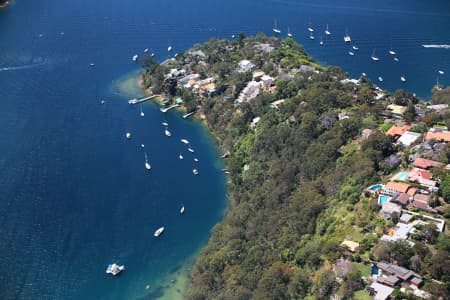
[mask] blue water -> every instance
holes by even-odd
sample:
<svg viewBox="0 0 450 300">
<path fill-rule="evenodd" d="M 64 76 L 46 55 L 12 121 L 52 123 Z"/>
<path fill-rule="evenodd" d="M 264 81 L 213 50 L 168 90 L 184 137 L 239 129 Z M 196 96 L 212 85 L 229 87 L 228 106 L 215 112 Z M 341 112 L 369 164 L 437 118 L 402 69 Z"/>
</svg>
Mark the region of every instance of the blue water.
<svg viewBox="0 0 450 300">
<path fill-rule="evenodd" d="M 169 57 L 165 50 L 170 43 L 176 52 L 213 37 L 228 37 L 241 31 L 251 35 L 261 31 L 271 34 L 274 17 L 285 35 L 288 26 L 296 38 L 318 62 L 341 65 L 353 77 L 365 71 L 370 78 L 385 77 L 382 86 L 391 90 L 402 87 L 427 98 L 440 68 L 446 72 L 438 81 L 450 84 L 450 50 L 422 48 L 421 44 L 449 44 L 450 6 L 448 0 L 435 0 L 432 4 L 420 0 L 384 1 L 377 0 L 263 1 L 236 0 L 224 1 L 137 0 L 133 1 L 105 0 L 43 0 L 39 1 L 17 1 L 9 8 L 0 12 L 0 232 L 0 299 L 138 299 L 157 289 L 159 281 L 181 265 L 207 241 L 212 227 L 222 216 L 225 205 L 225 181 L 214 145 L 203 127 L 172 112 L 166 115 L 173 137 L 165 138 L 160 122 L 165 119 L 154 105 L 144 105 L 145 118 L 140 118 L 138 108 L 130 108 L 125 100 L 134 95 L 117 92 L 114 81 L 138 67 L 131 62 L 132 55 L 148 47 L 161 60 Z M 191 140 L 196 151 L 200 176 L 190 174 L 194 164 L 186 152 L 184 161 L 178 161 L 178 154 L 184 150 L 179 140 L 182 136 Z M 128 269 L 118 279 L 105 276 L 106 265 L 112 262 L 124 263 Z M 355 57 L 350 57 L 342 39 L 346 28 L 360 49 Z M 334 35 L 320 48 L 318 37 L 328 22 Z M 145 143 L 153 170 L 145 172 L 141 143 Z M 316 30 L 316 41 L 309 41 L 306 28 L 310 21 Z M 166 231 L 160 239 L 153 239 L 152 232 L 160 226 L 166 226 Z M 387 53 L 392 44 L 401 61 L 393 63 Z M 381 62 L 373 63 L 369 58 L 374 47 Z M 132 131 L 133 140 L 125 141 L 125 131 Z M 180 217 L 178 210 L 183 203 L 187 213 Z M 399 79 L 402 73 L 409 81 L 403 85 Z M 100 99 L 107 99 L 107 105 L 99 105 Z M 152 285 L 150 291 L 145 290 L 146 283 Z"/>
<path fill-rule="evenodd" d="M 376 192 L 378 190 L 383 188 L 383 185 L 379 184 L 375 185 L 373 185 L 370 189 L 371 191 Z"/>
</svg>

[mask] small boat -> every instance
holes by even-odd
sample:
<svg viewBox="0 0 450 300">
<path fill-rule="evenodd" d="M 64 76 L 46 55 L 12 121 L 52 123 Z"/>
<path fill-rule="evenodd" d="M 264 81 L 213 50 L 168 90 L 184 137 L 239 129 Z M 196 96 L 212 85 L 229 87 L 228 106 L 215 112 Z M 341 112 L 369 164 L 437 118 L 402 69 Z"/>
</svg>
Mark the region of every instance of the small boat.
<svg viewBox="0 0 450 300">
<path fill-rule="evenodd" d="M 142 110 L 142 106 L 140 106 L 140 116 L 143 117 L 145 116 L 144 112 Z"/>
<path fill-rule="evenodd" d="M 146 146 L 143 144 L 141 144 L 141 148 L 144 148 Z"/>
<path fill-rule="evenodd" d="M 356 54 L 354 52 L 350 50 L 348 53 L 350 56 L 354 56 Z"/>
<path fill-rule="evenodd" d="M 277 26 L 277 22 L 275 18 L 274 23 L 274 28 L 272 29 L 274 33 L 279 34 L 281 33 L 281 31 Z"/>
<path fill-rule="evenodd" d="M 313 30 L 312 26 L 310 22 L 309 25 L 307 29 L 308 31 L 312 33 L 313 31 L 314 33 L 314 28 Z"/>
<path fill-rule="evenodd" d="M 100 102 L 102 105 L 106 103 L 106 101 L 105 100 L 101 100 Z"/>
<path fill-rule="evenodd" d="M 181 139 L 181 142 L 185 144 L 189 144 L 189 141 L 186 139 Z"/>
<path fill-rule="evenodd" d="M 290 29 L 288 26 L 288 31 L 287 35 L 288 37 L 292 37 L 293 36 L 290 31 Z"/>
<path fill-rule="evenodd" d="M 185 158 L 183 156 L 180 152 L 179 157 L 179 159 L 182 160 Z"/>
<path fill-rule="evenodd" d="M 109 264 L 106 270 L 106 273 L 115 276 L 119 274 L 120 273 L 125 270 L 125 269 L 124 265 L 118 265 L 114 263 L 113 264 Z"/>
<path fill-rule="evenodd" d="M 442 70 L 438 70 L 438 72 L 440 75 L 444 75 L 445 72 Z"/>
<path fill-rule="evenodd" d="M 165 122 L 160 123 L 164 126 L 168 126 L 169 124 L 168 123 L 164 121 Z"/>
<path fill-rule="evenodd" d="M 356 46 L 352 46 L 352 48 L 353 50 L 357 51 L 360 49 Z"/>
<path fill-rule="evenodd" d="M 163 227 L 161 227 L 157 229 L 154 233 L 154 237 L 159 237 L 163 232 L 165 228 Z"/>
<path fill-rule="evenodd" d="M 401 76 L 400 79 L 402 82 L 406 82 L 407 81 L 405 77 L 403 76 Z"/>
<path fill-rule="evenodd" d="M 149 56 L 154 57 L 155 55 L 155 53 L 151 53 L 151 55 Z"/>
<path fill-rule="evenodd" d="M 133 61 L 137 61 L 138 60 L 138 56 L 136 53 L 132 58 Z"/>
<path fill-rule="evenodd" d="M 372 53 L 371 58 L 373 61 L 379 61 L 380 60 L 375 54 L 375 48 Z"/>
<path fill-rule="evenodd" d="M 147 48 L 146 48 L 144 49 L 144 53 L 146 53 L 150 50 Z"/>
<path fill-rule="evenodd" d="M 236 37 L 234 33 L 231 37 L 233 39 Z"/>
<path fill-rule="evenodd" d="M 227 174 L 228 174 L 232 173 L 227 169 L 225 168 L 221 170 L 223 171 L 223 172 Z"/>
<path fill-rule="evenodd" d="M 90 63 L 90 66 L 93 67 L 95 66 L 95 63 Z"/>
<path fill-rule="evenodd" d="M 169 45 L 167 49 L 168 52 L 171 52 L 172 50 L 172 46 Z"/>
<path fill-rule="evenodd" d="M 366 77 L 368 75 L 364 72 L 360 74 L 363 76 Z"/>
<path fill-rule="evenodd" d="M 195 163 L 196 162 L 199 162 L 198 158 L 194 158 Z"/>
<path fill-rule="evenodd" d="M 316 38 L 314 37 L 312 32 L 310 32 L 310 37 L 308 37 L 312 40 L 313 40 Z"/>
<path fill-rule="evenodd" d="M 193 169 L 192 173 L 193 171 L 193 175 L 198 175 L 199 173 L 197 169 Z"/>
<path fill-rule="evenodd" d="M 131 134 L 132 133 L 128 132 L 126 134 L 126 139 L 131 139 Z"/>
<path fill-rule="evenodd" d="M 399 60 L 399 58 L 395 57 L 394 58 L 393 57 L 394 61 L 398 62 Z"/>
<path fill-rule="evenodd" d="M 151 166 L 149 162 L 148 161 L 147 153 L 145 151 L 145 167 L 147 170 L 151 170 Z"/>
<path fill-rule="evenodd" d="M 169 130 L 168 130 L 166 126 L 165 131 L 165 135 L 169 137 L 171 136 L 171 134 Z"/>
<path fill-rule="evenodd" d="M 381 83 L 382 82 L 385 80 L 380 76 L 379 75 L 378 79 Z"/>
<path fill-rule="evenodd" d="M 344 37 L 344 42 L 346 43 L 350 43 L 351 42 L 351 38 L 347 32 L 346 35 Z"/>
<path fill-rule="evenodd" d="M 183 205 L 180 209 L 180 214 L 184 214 L 185 210 L 185 208 Z"/>
<path fill-rule="evenodd" d="M 324 44 L 322 38 L 322 36 L 320 36 L 320 40 L 319 44 L 322 46 Z"/>
<path fill-rule="evenodd" d="M 327 36 L 331 35 L 331 32 L 329 30 L 329 26 L 327 23 L 325 33 Z"/>
<path fill-rule="evenodd" d="M 193 150 L 190 146 L 187 150 L 192 153 L 196 152 L 194 150 L 194 148 Z"/>
<path fill-rule="evenodd" d="M 392 51 L 392 48 L 387 52 L 391 55 L 396 55 L 396 53 L 393 49 Z"/>
</svg>

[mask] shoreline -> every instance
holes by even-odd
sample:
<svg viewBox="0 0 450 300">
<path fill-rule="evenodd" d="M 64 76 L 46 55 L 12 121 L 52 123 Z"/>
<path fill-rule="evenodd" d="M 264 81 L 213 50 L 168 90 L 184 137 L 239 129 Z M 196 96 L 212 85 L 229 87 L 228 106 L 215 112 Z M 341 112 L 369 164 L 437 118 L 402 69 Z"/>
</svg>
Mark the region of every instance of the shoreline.
<svg viewBox="0 0 450 300">
<path fill-rule="evenodd" d="M 1 4 L 0 5 L 0 9 L 3 9 L 9 6 L 10 4 L 11 6 L 11 1 L 6 1 L 5 3 Z"/>
</svg>

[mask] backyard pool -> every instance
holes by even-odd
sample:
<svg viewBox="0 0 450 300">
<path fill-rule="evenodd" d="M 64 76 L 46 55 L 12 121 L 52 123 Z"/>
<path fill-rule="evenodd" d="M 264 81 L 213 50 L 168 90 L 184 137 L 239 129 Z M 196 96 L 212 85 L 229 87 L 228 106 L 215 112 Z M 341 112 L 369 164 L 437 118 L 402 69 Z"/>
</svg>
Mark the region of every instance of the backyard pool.
<svg viewBox="0 0 450 300">
<path fill-rule="evenodd" d="M 378 199 L 379 206 L 380 205 L 381 205 L 386 202 L 390 200 L 391 197 L 384 195 L 380 195 Z"/>
<path fill-rule="evenodd" d="M 381 184 L 377 184 L 372 186 L 369 188 L 370 191 L 375 192 L 378 190 L 382 189 L 385 187 Z"/>
<path fill-rule="evenodd" d="M 398 180 L 402 181 L 406 181 L 408 177 L 408 173 L 407 172 L 403 172 L 399 174 L 396 178 Z"/>
</svg>

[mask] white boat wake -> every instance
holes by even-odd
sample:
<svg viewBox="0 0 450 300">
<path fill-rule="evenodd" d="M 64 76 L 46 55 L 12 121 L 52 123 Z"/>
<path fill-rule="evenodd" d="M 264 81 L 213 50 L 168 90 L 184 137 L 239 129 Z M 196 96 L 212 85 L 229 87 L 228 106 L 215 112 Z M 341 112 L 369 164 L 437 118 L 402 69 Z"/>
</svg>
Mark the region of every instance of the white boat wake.
<svg viewBox="0 0 450 300">
<path fill-rule="evenodd" d="M 438 44 L 434 45 L 436 44 L 433 44 L 429 45 L 422 45 L 422 47 L 426 48 L 430 48 L 445 49 L 450 49 L 450 45 L 444 44 L 440 44 L 440 45 Z"/>
<path fill-rule="evenodd" d="M 40 62 L 42 63 L 37 63 L 25 65 L 15 66 L 4 67 L 0 67 L 0 72 L 7 71 L 11 71 L 27 69 L 33 68 L 44 65 L 47 63 L 45 62 Z"/>
</svg>

